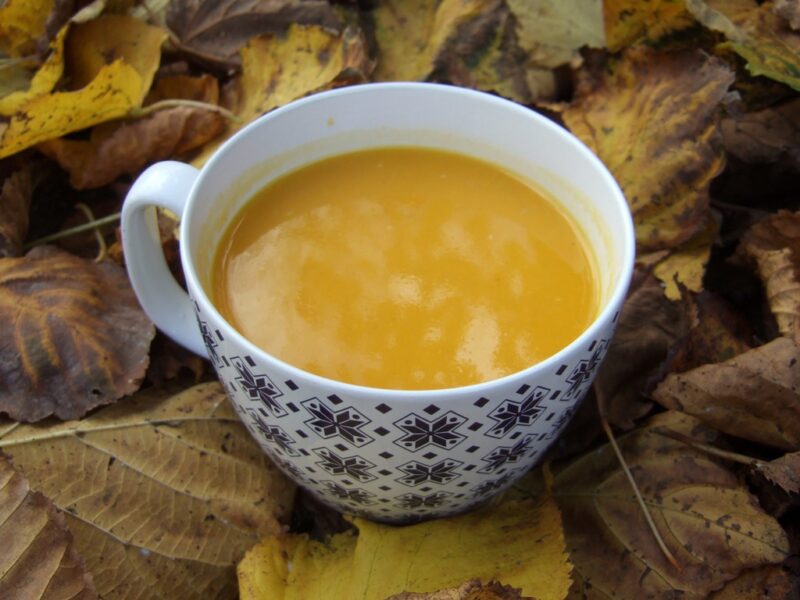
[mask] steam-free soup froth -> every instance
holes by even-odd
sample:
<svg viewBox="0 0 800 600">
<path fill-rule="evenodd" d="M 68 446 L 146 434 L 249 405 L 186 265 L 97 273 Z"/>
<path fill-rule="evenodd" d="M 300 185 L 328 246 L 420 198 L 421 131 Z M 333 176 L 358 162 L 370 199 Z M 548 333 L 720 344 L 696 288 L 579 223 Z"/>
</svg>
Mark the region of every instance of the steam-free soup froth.
<svg viewBox="0 0 800 600">
<path fill-rule="evenodd" d="M 495 166 L 465 156 L 420 148 L 388 148 L 341 155 L 307 166 L 268 185 L 246 204 L 224 235 L 215 260 L 212 294 L 221 314 L 244 336 L 276 357 L 310 372 L 349 383 L 392 389 L 436 389 L 474 384 L 514 373 L 548 357 L 574 340 L 596 316 L 598 291 L 593 259 L 577 226 L 557 203 L 543 196 L 527 182 Z"/>
</svg>

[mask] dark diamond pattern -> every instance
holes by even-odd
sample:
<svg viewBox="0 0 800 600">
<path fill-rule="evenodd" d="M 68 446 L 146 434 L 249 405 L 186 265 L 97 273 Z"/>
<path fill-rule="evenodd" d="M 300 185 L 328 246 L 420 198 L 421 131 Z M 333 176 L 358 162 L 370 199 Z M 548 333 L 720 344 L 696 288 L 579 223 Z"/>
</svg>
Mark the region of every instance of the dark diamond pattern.
<svg viewBox="0 0 800 600">
<path fill-rule="evenodd" d="M 451 411 L 430 421 L 416 414 L 411 414 L 395 422 L 396 426 L 406 433 L 394 443 L 411 451 L 418 451 L 430 444 L 446 450 L 453 448 L 467 437 L 455 430 L 468 419 Z"/>
<path fill-rule="evenodd" d="M 300 403 L 312 417 L 304 422 L 323 439 L 327 439 L 338 436 L 357 447 L 362 447 L 374 440 L 361 429 L 372 421 L 353 407 L 346 407 L 336 411 L 315 397 Z"/>
<path fill-rule="evenodd" d="M 359 456 L 341 457 L 330 450 L 326 448 L 319 448 L 313 450 L 322 460 L 316 463 L 323 469 L 332 475 L 346 475 L 363 483 L 377 479 L 377 477 L 368 471 L 376 465 Z"/>
<path fill-rule="evenodd" d="M 248 412 L 253 420 L 252 422 L 261 434 L 263 439 L 268 442 L 281 454 L 285 454 L 289 456 L 297 456 L 299 452 L 290 446 L 296 442 L 280 427 L 268 424 L 260 413 L 251 408 Z"/>
<path fill-rule="evenodd" d="M 360 505 L 369 505 L 377 503 L 373 499 L 376 495 L 359 488 L 350 489 L 345 488 L 333 481 L 326 481 L 322 482 L 328 490 L 331 496 L 348 502 Z"/>
<path fill-rule="evenodd" d="M 535 422 L 544 409 L 540 404 L 549 392 L 549 388 L 538 386 L 519 403 L 507 399 L 487 416 L 497 423 L 485 434 L 491 437 L 500 438 L 506 435 L 517 426 L 528 426 Z"/>
<path fill-rule="evenodd" d="M 578 395 L 583 387 L 584 383 L 588 382 L 591 377 L 600 364 L 606 345 L 606 340 L 600 340 L 592 354 L 588 359 L 581 360 L 565 379 L 569 386 L 564 395 L 563 399 L 573 399 Z"/>
<path fill-rule="evenodd" d="M 235 378 L 240 387 L 248 396 L 252 400 L 260 400 L 276 418 L 282 417 L 287 414 L 286 410 L 279 404 L 274 399 L 284 395 L 266 374 L 257 375 L 253 373 L 247 363 L 240 357 L 232 357 L 231 360 L 240 376 Z"/>
<path fill-rule="evenodd" d="M 512 446 L 496 448 L 480 460 L 489 463 L 477 472 L 481 473 L 491 473 L 508 463 L 515 463 L 520 460 L 530 448 L 533 437 L 529 435 L 524 438 Z"/>
<path fill-rule="evenodd" d="M 426 482 L 430 482 L 438 484 L 446 484 L 461 476 L 453 471 L 464 463 L 451 459 L 445 459 L 433 465 L 428 465 L 417 461 L 413 461 L 399 467 L 399 470 L 407 475 L 395 480 L 405 485 L 412 486 L 416 486 Z"/>
<path fill-rule="evenodd" d="M 215 367 L 219 367 L 222 363 L 221 359 L 218 352 L 218 342 L 214 337 L 207 323 L 201 319 L 197 311 L 196 315 L 199 328 L 210 359 L 212 363 Z"/>
<path fill-rule="evenodd" d="M 473 497 L 484 496 L 496 492 L 505 486 L 512 479 L 515 472 L 510 472 L 497 479 L 486 481 L 472 488 L 471 489 Z"/>
<path fill-rule="evenodd" d="M 405 509 L 426 508 L 433 508 L 440 507 L 449 496 L 453 494 L 446 492 L 435 492 L 425 496 L 417 494 L 411 493 L 404 494 L 396 497 L 398 507 Z"/>
</svg>

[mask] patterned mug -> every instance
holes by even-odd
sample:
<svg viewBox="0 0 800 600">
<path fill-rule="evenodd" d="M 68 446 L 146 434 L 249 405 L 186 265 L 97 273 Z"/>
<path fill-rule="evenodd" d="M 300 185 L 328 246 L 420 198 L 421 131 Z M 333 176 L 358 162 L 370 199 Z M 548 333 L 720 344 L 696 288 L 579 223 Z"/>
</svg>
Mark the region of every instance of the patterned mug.
<svg viewBox="0 0 800 600">
<path fill-rule="evenodd" d="M 527 108 L 489 94 L 442 85 L 414 83 L 386 83 L 348 87 L 303 98 L 261 117 L 225 142 L 201 170 L 178 162 L 163 162 L 150 167 L 133 185 L 123 207 L 122 235 L 129 277 L 144 309 L 158 327 L 186 347 L 209 358 L 240 417 L 261 447 L 288 476 L 334 508 L 380 521 L 406 522 L 455 514 L 476 507 L 512 484 L 537 462 L 569 420 L 587 390 L 605 354 L 631 275 L 634 256 L 634 235 L 630 214 L 622 193 L 600 161 L 570 133 Z M 553 356 L 522 371 L 489 382 L 457 388 L 426 391 L 398 391 L 351 385 L 311 374 L 271 356 L 238 333 L 218 312 L 208 295 L 213 253 L 228 223 L 251 194 L 282 174 L 325 157 L 359 149 L 404 145 L 423 146 L 459 152 L 492 162 L 535 182 L 563 204 L 583 228 L 598 263 L 601 303 L 596 319 L 577 339 Z M 170 275 L 158 242 L 154 206 L 166 207 L 180 217 L 181 258 L 189 295 Z"/>
</svg>

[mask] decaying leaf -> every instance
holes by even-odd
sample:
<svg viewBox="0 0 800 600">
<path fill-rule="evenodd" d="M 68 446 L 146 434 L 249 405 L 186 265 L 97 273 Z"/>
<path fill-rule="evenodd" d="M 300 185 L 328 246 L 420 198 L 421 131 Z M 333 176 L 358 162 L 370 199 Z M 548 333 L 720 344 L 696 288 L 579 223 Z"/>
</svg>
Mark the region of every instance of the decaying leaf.
<svg viewBox="0 0 800 600">
<path fill-rule="evenodd" d="M 637 242 L 640 250 L 649 251 L 675 247 L 705 230 L 709 217 L 709 182 L 722 170 L 724 159 L 717 129 L 717 107 L 733 79 L 733 74 L 723 62 L 698 52 L 659 53 L 643 47 L 626 50 L 619 62 L 611 62 L 601 73 L 594 69 L 584 75 L 575 100 L 562 114 L 569 129 L 591 147 L 611 170 L 625 193 L 635 221 Z"/>
<path fill-rule="evenodd" d="M 73 540 L 62 515 L 44 495 L 31 490 L 27 481 L 18 473 L 4 456 L 0 453 L 0 537 L 3 541 L 3 551 L 0 555 L 0 598 L 23 600 L 31 599 L 46 600 L 92 600 L 98 598 L 91 576 L 85 571 L 84 562 L 74 548 Z"/>
<path fill-rule="evenodd" d="M 235 597 L 235 564 L 261 536 L 277 534 L 280 528 L 275 516 L 286 515 L 294 488 L 271 464 L 241 424 L 218 383 L 208 383 L 171 395 L 169 390 L 140 392 L 123 403 L 100 410 L 82 421 L 14 428 L 0 438 L 0 446 L 35 488 L 48 496 L 64 513 L 65 519 L 101 597 L 108 599 L 220 599 Z"/>
<path fill-rule="evenodd" d="M 292 24 L 314 24 L 335 32 L 340 28 L 339 20 L 330 4 L 323 0 L 223 0 L 212 2 L 200 0 L 172 0 L 167 7 L 167 25 L 178 38 L 181 50 L 207 64 L 230 68 L 239 64 L 239 51 L 253 38 L 265 33 L 280 34 Z"/>
<path fill-rule="evenodd" d="M 21 256 L 23 243 L 28 230 L 29 220 L 28 210 L 31 202 L 32 189 L 31 172 L 27 167 L 22 167 L 7 176 L 0 186 L 0 258 Z"/>
<path fill-rule="evenodd" d="M 765 288 L 768 302 L 782 335 L 789 336 L 800 344 L 800 212 L 779 211 L 753 226 L 745 233 L 737 251 L 738 255 L 754 263 Z"/>
<path fill-rule="evenodd" d="M 0 259 L 0 327 L 5 333 L 0 343 L 0 411 L 19 421 L 32 422 L 51 415 L 64 419 L 80 417 L 93 408 L 109 403 L 138 389 L 148 364 L 148 349 L 155 329 L 139 306 L 123 269 L 109 262 L 97 264 L 76 257 L 53 247 L 37 247 L 22 258 Z"/>
<path fill-rule="evenodd" d="M 209 74 L 204 74 L 199 76 L 179 75 L 167 76 L 157 79 L 146 97 L 145 104 L 152 104 L 163 100 L 186 99 L 215 105 L 219 104 L 220 97 L 218 80 Z"/>
<path fill-rule="evenodd" d="M 755 442 L 787 450 L 800 450 L 800 348 L 790 338 L 779 338 L 722 363 L 705 365 L 681 374 L 670 374 L 654 391 L 653 398 L 665 407 L 682 411 L 699 419 L 720 431 Z"/>
<path fill-rule="evenodd" d="M 788 21 L 791 28 L 796 30 L 800 29 L 800 3 L 796 0 L 775 0 L 772 5 L 772 9 L 775 14 L 787 21 Z"/>
<path fill-rule="evenodd" d="M 685 29 L 693 25 L 695 21 L 692 16 L 686 9 L 684 0 L 651 0 L 644 2 L 637 0 L 604 0 L 603 7 L 607 47 L 614 52 L 641 42 L 649 42 L 656 41 L 668 34 Z"/>
<path fill-rule="evenodd" d="M 770 2 L 759 5 L 755 0 L 685 0 L 687 9 L 704 25 L 710 29 L 720 32 L 728 39 L 727 45 L 743 58 L 747 63 L 747 70 L 754 75 L 762 75 L 789 85 L 796 90 L 800 90 L 800 34 L 792 30 L 787 23 L 773 12 Z"/>
<path fill-rule="evenodd" d="M 406 592 L 394 595 L 385 600 L 534 600 L 530 596 L 523 597 L 517 589 L 494 582 L 482 586 L 481 581 L 471 580 L 458 587 L 429 593 L 410 593 Z"/>
<path fill-rule="evenodd" d="M 222 114 L 207 109 L 192 107 L 177 107 L 161 110 L 142 118 L 122 124 L 113 122 L 99 125 L 93 129 L 89 140 L 72 140 L 60 138 L 44 142 L 38 146 L 45 154 L 57 160 L 62 167 L 70 173 L 70 184 L 77 189 L 89 189 L 107 185 L 123 174 L 136 175 L 152 162 L 178 157 L 205 144 L 216 137 L 224 130 L 226 121 Z"/>
<path fill-rule="evenodd" d="M 797 142 L 800 137 L 800 99 L 796 99 L 781 105 L 750 113 L 722 118 L 720 126 L 726 151 L 742 161 L 750 163 L 781 163 L 796 171 L 800 171 L 800 146 Z"/>
<path fill-rule="evenodd" d="M 792 452 L 772 461 L 759 463 L 758 470 L 769 480 L 787 492 L 796 494 L 800 492 L 800 452 Z"/>
<path fill-rule="evenodd" d="M 635 478 L 663 539 L 682 569 L 677 570 L 667 560 L 658 546 L 610 445 L 580 457 L 556 474 L 553 492 L 564 516 L 564 529 L 572 562 L 574 583 L 569 598 L 592 600 L 610 598 L 654 598 L 677 597 L 700 600 L 739 575 L 742 571 L 764 565 L 781 563 L 790 551 L 787 536 L 774 518 L 764 513 L 735 474 L 703 453 L 655 432 L 656 428 L 664 426 L 688 436 L 705 436 L 699 422 L 689 416 L 668 411 L 652 418 L 646 425 L 618 439 L 621 451 Z"/>
<path fill-rule="evenodd" d="M 798 590 L 798 580 L 786 570 L 775 564 L 757 569 L 747 571 L 729 583 L 722 589 L 709 595 L 709 600 L 791 600 L 797 598 Z"/>
<path fill-rule="evenodd" d="M 0 50 L 11 56 L 22 56 L 31 54 L 35 52 L 38 39 L 45 33 L 45 27 L 55 0 L 6 0 L 0 7 Z"/>
<path fill-rule="evenodd" d="M 543 496 L 535 499 L 511 500 L 464 515 L 402 527 L 390 526 L 358 519 L 353 520 L 359 534 L 347 533 L 335 535 L 327 544 L 296 535 L 265 539 L 248 553 L 238 567 L 241 600 L 339 599 L 362 598 L 366 600 L 380 600 L 401 592 L 427 592 L 458 586 L 468 579 L 498 580 L 540 600 L 562 600 L 570 584 L 570 565 L 564 552 L 560 515 L 551 497 Z"/>
<path fill-rule="evenodd" d="M 706 265 L 710 259 L 711 249 L 717 235 L 718 229 L 717 222 L 710 218 L 704 230 L 672 251 L 654 266 L 653 273 L 665 286 L 665 295 L 672 300 L 678 300 L 681 296 L 680 286 L 692 292 L 700 292 L 703 288 L 703 281 Z"/>
</svg>

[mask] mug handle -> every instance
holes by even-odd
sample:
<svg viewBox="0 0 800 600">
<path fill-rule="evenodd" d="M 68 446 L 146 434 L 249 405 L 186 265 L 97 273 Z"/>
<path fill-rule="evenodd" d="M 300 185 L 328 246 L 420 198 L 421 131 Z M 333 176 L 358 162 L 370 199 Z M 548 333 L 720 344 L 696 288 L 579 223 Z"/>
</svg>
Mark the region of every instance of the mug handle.
<svg viewBox="0 0 800 600">
<path fill-rule="evenodd" d="M 191 299 L 175 279 L 169 269 L 162 251 L 155 207 L 160 206 L 168 209 L 181 219 L 192 188 L 199 174 L 198 170 L 187 164 L 175 161 L 164 161 L 152 165 L 138 177 L 126 197 L 122 208 L 121 225 L 122 243 L 127 269 L 132 286 L 144 311 L 159 329 L 191 351 L 204 357 L 208 355 L 195 315 Z"/>
</svg>

